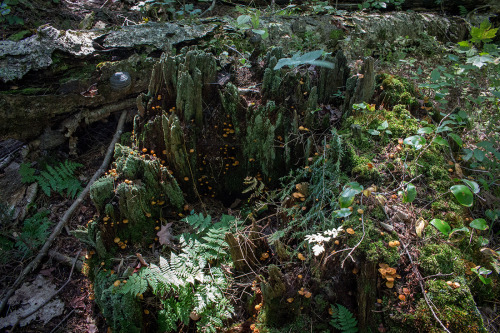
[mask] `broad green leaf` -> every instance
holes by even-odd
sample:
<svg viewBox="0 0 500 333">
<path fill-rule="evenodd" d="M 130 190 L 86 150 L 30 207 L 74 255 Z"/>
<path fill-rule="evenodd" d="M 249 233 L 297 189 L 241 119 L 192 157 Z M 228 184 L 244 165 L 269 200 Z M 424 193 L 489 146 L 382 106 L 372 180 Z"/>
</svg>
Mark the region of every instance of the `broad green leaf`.
<svg viewBox="0 0 500 333">
<path fill-rule="evenodd" d="M 341 208 L 346 208 L 350 206 L 354 200 L 355 195 L 359 194 L 363 191 L 363 187 L 356 182 L 352 182 L 345 185 L 343 190 L 339 197 L 339 203 Z"/>
<path fill-rule="evenodd" d="M 349 197 L 345 197 L 341 196 L 339 198 L 339 203 L 341 208 L 345 208 L 350 207 L 354 200 L 354 196 Z"/>
<path fill-rule="evenodd" d="M 377 130 L 373 129 L 369 129 L 367 130 L 369 134 L 376 136 L 380 135 L 380 132 Z"/>
<path fill-rule="evenodd" d="M 439 136 L 437 136 L 435 137 L 433 142 L 437 143 L 437 144 L 449 147 L 449 145 L 447 141 L 441 137 Z"/>
<path fill-rule="evenodd" d="M 481 162 L 483 161 L 485 157 L 485 153 L 481 150 L 476 148 L 475 150 L 474 148 L 473 154 L 477 161 Z"/>
<path fill-rule="evenodd" d="M 441 79 L 441 74 L 439 70 L 435 69 L 431 72 L 431 80 L 432 82 L 436 82 Z"/>
<path fill-rule="evenodd" d="M 471 189 L 474 194 L 475 194 L 479 193 L 480 189 L 479 185 L 474 181 L 471 181 L 466 179 L 462 179 L 462 181 L 468 185 Z"/>
<path fill-rule="evenodd" d="M 450 188 L 450 189 L 453 194 L 460 204 L 467 207 L 471 207 L 473 204 L 473 195 L 469 188 L 467 186 L 463 185 L 455 185 Z"/>
<path fill-rule="evenodd" d="M 323 53 L 323 50 L 315 50 L 317 51 L 313 51 L 303 54 L 299 59 L 299 60 L 305 63 L 318 59 Z"/>
<path fill-rule="evenodd" d="M 451 231 L 451 228 L 448 223 L 440 219 L 434 219 L 430 221 L 431 226 L 432 225 L 442 233 L 447 236 L 448 236 Z"/>
<path fill-rule="evenodd" d="M 450 127 L 445 125 L 445 126 L 442 125 L 438 127 L 436 131 L 438 133 L 444 132 L 447 131 L 452 131 L 452 127 L 451 129 Z"/>
<path fill-rule="evenodd" d="M 403 194 L 403 200 L 402 198 L 403 203 L 409 203 L 413 202 L 416 197 L 417 193 L 416 188 L 412 183 L 408 183 L 405 191 Z"/>
<path fill-rule="evenodd" d="M 476 144 L 478 148 L 479 147 L 484 148 L 485 150 L 492 153 L 496 152 L 494 145 L 491 141 L 482 141 Z"/>
<path fill-rule="evenodd" d="M 333 217 L 336 218 L 343 218 L 348 216 L 352 214 L 352 211 L 350 209 L 346 208 L 342 208 L 342 209 L 334 211 L 333 213 Z"/>
<path fill-rule="evenodd" d="M 251 21 L 251 17 L 248 15 L 241 15 L 237 17 L 237 24 L 238 26 L 242 26 L 250 22 Z"/>
<path fill-rule="evenodd" d="M 491 278 L 488 278 L 482 275 L 489 275 L 491 272 L 491 270 L 488 270 L 483 267 L 480 267 L 479 266 L 477 267 L 471 268 L 471 271 L 477 274 L 478 278 L 482 281 L 482 283 L 486 285 L 491 283 Z"/>
<path fill-rule="evenodd" d="M 416 136 L 411 136 L 404 139 L 404 144 L 410 145 L 414 147 L 416 150 L 421 149 L 426 143 L 426 139 L 419 135 L 414 135 Z"/>
<path fill-rule="evenodd" d="M 463 146 L 463 142 L 461 138 L 457 134 L 453 133 L 448 133 L 447 135 L 455 141 L 459 147 L 462 147 Z"/>
<path fill-rule="evenodd" d="M 383 130 L 387 129 L 389 125 L 386 119 L 377 129 L 379 130 Z"/>
<path fill-rule="evenodd" d="M 424 128 L 420 128 L 417 133 L 420 134 L 429 134 L 433 132 L 433 129 L 430 127 L 422 127 Z"/>
<path fill-rule="evenodd" d="M 494 58 L 488 55 L 477 55 L 467 59 L 466 63 L 470 63 L 474 66 L 480 68 L 484 66 L 489 63 L 493 62 L 494 60 Z"/>
<path fill-rule="evenodd" d="M 470 224 L 470 227 L 475 228 L 473 229 L 483 230 L 483 231 L 488 229 L 489 227 L 485 219 L 484 219 L 481 218 L 473 220 Z"/>
</svg>

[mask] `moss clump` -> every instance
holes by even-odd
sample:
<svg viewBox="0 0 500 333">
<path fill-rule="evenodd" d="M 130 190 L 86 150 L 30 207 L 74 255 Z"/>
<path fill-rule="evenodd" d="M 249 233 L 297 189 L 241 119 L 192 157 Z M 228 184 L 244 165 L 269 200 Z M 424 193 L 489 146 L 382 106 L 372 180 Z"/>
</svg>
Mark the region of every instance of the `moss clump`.
<svg viewBox="0 0 500 333">
<path fill-rule="evenodd" d="M 356 155 L 354 158 L 354 166 L 351 171 L 352 175 L 356 177 L 358 181 L 363 182 L 369 183 L 370 182 L 374 183 L 378 183 L 382 180 L 382 176 L 376 167 L 374 167 L 369 159 L 363 156 Z"/>
<path fill-rule="evenodd" d="M 111 200 L 114 195 L 114 179 L 110 176 L 105 176 L 95 181 L 92 185 L 90 192 L 90 197 L 94 204 L 97 208 L 100 213 L 102 213 L 107 202 Z"/>
<path fill-rule="evenodd" d="M 487 332 L 482 319 L 470 291 L 463 278 L 457 278 L 452 282 L 458 282 L 461 287 L 455 288 L 448 286 L 444 280 L 431 280 L 426 283 L 427 291 L 427 295 L 437 309 L 438 316 L 445 326 L 452 332 Z M 414 321 L 416 327 L 425 332 L 442 332 L 442 330 L 435 320 L 424 299 L 420 299 L 417 305 L 417 308 L 414 314 L 405 316 L 409 319 Z"/>
<path fill-rule="evenodd" d="M 381 232 L 375 225 L 375 221 L 365 217 L 364 223 L 365 225 L 365 238 L 358 248 L 366 257 L 368 261 L 376 263 L 385 263 L 391 266 L 396 265 L 399 260 L 400 256 L 396 247 L 390 247 L 388 244 L 389 241 L 396 240 L 391 235 L 385 232 Z M 356 231 L 354 235 L 349 235 L 348 244 L 351 247 L 357 244 L 362 237 L 362 233 L 360 227 L 360 222 L 358 221 L 359 215 L 353 214 L 353 217 L 348 220 L 344 224 L 344 229 L 352 228 Z"/>
<path fill-rule="evenodd" d="M 284 276 L 280 269 L 275 265 L 270 265 L 268 270 L 269 276 L 267 281 L 261 283 L 261 288 L 264 301 L 264 306 L 259 315 L 259 321 L 264 323 L 268 326 L 273 327 L 281 327 L 284 323 L 291 322 L 296 317 L 299 311 L 299 306 L 294 306 L 293 302 L 285 304 L 287 296 L 286 295 L 287 289 Z"/>
<path fill-rule="evenodd" d="M 142 316 L 141 305 L 137 298 L 129 294 L 123 294 L 118 291 L 119 287 L 115 287 L 113 284 L 119 277 L 115 274 L 111 274 L 108 272 L 100 271 L 93 277 L 95 300 L 102 312 L 108 325 L 112 328 L 113 332 L 126 333 L 140 333 L 142 325 Z"/>
<path fill-rule="evenodd" d="M 418 107 L 418 102 L 415 96 L 416 94 L 414 89 L 411 83 L 409 83 L 406 79 L 384 73 L 377 76 L 376 79 L 377 86 L 382 87 L 382 92 L 379 98 L 379 102 L 385 105 L 393 106 L 399 104 L 405 105 L 410 108 Z"/>
<path fill-rule="evenodd" d="M 184 201 L 183 195 L 176 181 L 166 167 L 162 166 L 159 160 L 149 155 L 141 155 L 131 148 L 117 144 L 115 148 L 115 168 L 109 175 L 97 181 L 91 188 L 91 198 L 102 215 L 96 223 L 99 223 L 101 230 L 97 233 L 89 233 L 89 238 L 97 244 L 95 237 L 99 234 L 104 247 L 107 251 L 117 248 L 114 240 L 117 236 L 122 242 L 126 240 L 137 244 L 148 245 L 152 243 L 157 231 L 155 221 L 159 221 L 168 209 L 180 209 Z"/>
<path fill-rule="evenodd" d="M 466 268 L 462 260 L 457 260 L 461 258 L 461 252 L 457 249 L 445 243 L 439 244 L 427 244 L 420 249 L 419 263 L 424 275 L 445 274 L 455 273 L 462 276 L 465 272 Z"/>
</svg>

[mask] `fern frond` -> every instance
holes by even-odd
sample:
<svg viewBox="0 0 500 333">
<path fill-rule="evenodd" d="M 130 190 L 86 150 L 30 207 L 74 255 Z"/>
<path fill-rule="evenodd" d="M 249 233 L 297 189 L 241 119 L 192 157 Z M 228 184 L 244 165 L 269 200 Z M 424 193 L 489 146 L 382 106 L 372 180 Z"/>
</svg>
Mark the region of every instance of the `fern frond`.
<svg viewBox="0 0 500 333">
<path fill-rule="evenodd" d="M 82 164 L 73 162 L 66 160 L 66 161 L 55 166 L 48 165 L 45 170 L 41 171 L 39 175 L 34 175 L 35 170 L 28 165 L 25 165 L 20 168 L 20 172 L 23 182 L 31 182 L 36 181 L 44 193 L 48 196 L 50 196 L 53 190 L 63 196 L 65 192 L 68 197 L 74 198 L 76 195 L 82 188 L 80 181 L 75 177 L 74 173 L 76 169 L 83 166 Z"/>
<path fill-rule="evenodd" d="M 352 313 L 345 307 L 337 303 L 337 308 L 332 307 L 333 312 L 332 315 L 332 319 L 330 322 L 331 325 L 344 333 L 354 333 L 358 332 L 357 324 L 358 324 Z"/>
</svg>

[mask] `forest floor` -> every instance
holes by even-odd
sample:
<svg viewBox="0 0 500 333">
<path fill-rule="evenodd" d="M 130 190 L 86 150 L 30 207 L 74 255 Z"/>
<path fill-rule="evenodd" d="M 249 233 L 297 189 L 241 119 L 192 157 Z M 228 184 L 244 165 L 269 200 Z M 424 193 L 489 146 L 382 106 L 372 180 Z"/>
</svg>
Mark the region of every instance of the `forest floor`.
<svg viewBox="0 0 500 333">
<path fill-rule="evenodd" d="M 43 23 L 48 23 L 59 29 L 76 29 L 87 14 L 92 12 L 96 13 L 96 22 L 100 21 L 108 27 L 139 23 L 142 19 L 138 12 L 132 10 L 121 1 L 99 0 L 86 1 L 82 0 L 62 0 L 58 3 L 39 0 L 30 1 L 31 7 L 13 13 L 24 20 L 24 27 L 10 26 L 1 32 L 1 39 L 5 39 L 14 34 L 24 30 L 31 30 Z M 84 275 L 76 271 L 72 274 L 70 282 L 58 296 L 64 303 L 66 307 L 62 315 L 43 325 L 39 323 L 30 324 L 17 330 L 23 332 L 49 332 L 56 331 L 81 333 L 86 332 L 105 332 L 108 327 L 102 314 L 89 296 L 92 292 L 89 279 Z M 116 122 L 111 120 L 96 127 L 90 127 L 81 135 L 80 140 L 84 147 L 75 161 L 83 164 L 80 179 L 89 180 L 102 162 L 103 155 L 114 133 Z M 59 288 L 65 283 L 70 274 L 71 267 L 50 259 L 43 263 L 39 273 Z M 56 241 L 52 249 L 72 259 L 86 247 L 73 236 L 63 231 Z M 97 211 L 90 199 L 86 198 L 68 223 L 67 230 L 73 230 L 86 226 L 88 221 L 97 215 Z M 72 202 L 60 196 L 53 195 L 48 203 L 46 198 L 39 199 L 37 203 L 40 207 L 49 207 L 51 221 L 59 221 Z M 19 261 L 0 267 L 2 285 L 7 286 L 13 282 L 17 274 L 27 262 Z M 402 143 L 392 142 L 369 163 L 369 169 L 373 168 L 372 162 L 376 164 L 392 159 L 394 154 L 398 155 Z M 402 65 L 395 68 L 386 68 L 386 70 L 411 80 L 409 75 L 410 69 L 418 67 L 418 62 L 410 65 Z M 252 78 L 247 68 L 240 68 L 236 80 L 242 86 L 250 85 Z M 401 241 L 408 242 L 415 239 L 414 230 L 403 225 L 398 231 Z M 210 15 L 223 15 L 229 12 L 229 7 L 220 6 Z M 402 170 L 397 170 L 392 173 L 388 169 L 380 172 L 382 178 L 389 179 Z M 394 308 L 409 310 L 409 303 L 394 303 Z M 376 203 L 373 197 L 368 200 L 370 207 L 375 209 Z M 389 203 L 395 205 L 399 198 L 389 197 Z M 407 279 L 411 278 L 412 272 L 405 272 Z M 238 330 L 242 332 L 252 332 L 249 328 Z M 203 3 L 201 9 L 206 9 L 209 4 Z M 425 111 L 416 117 L 424 118 Z M 485 207 L 494 206 L 489 201 Z M 129 124 L 125 131 L 132 131 Z M 454 168 L 454 162 L 446 161 Z M 418 256 L 416 249 L 411 255 Z M 248 99 L 249 104 L 256 101 Z M 384 332 L 383 325 L 379 331 Z M 421 67 L 426 67 L 423 61 Z M 457 171 L 451 171 L 456 176 Z M 419 280 L 413 276 L 413 281 Z M 415 281 L 413 288 L 417 289 Z M 435 192 L 429 191 L 428 195 Z M 441 164 L 441 168 L 447 167 Z M 382 92 L 380 87 L 378 93 Z"/>
</svg>

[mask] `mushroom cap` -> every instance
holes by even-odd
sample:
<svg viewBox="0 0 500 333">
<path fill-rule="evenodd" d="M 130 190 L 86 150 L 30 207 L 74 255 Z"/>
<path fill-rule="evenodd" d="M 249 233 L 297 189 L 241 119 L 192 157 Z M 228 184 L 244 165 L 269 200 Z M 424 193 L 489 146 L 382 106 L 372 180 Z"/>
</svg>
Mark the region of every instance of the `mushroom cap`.
<svg viewBox="0 0 500 333">
<path fill-rule="evenodd" d="M 131 84 L 131 78 L 129 73 L 127 72 L 115 72 L 110 78 L 110 84 L 112 89 L 118 91 L 127 89 Z"/>
</svg>

